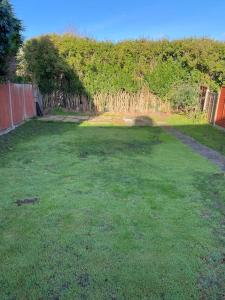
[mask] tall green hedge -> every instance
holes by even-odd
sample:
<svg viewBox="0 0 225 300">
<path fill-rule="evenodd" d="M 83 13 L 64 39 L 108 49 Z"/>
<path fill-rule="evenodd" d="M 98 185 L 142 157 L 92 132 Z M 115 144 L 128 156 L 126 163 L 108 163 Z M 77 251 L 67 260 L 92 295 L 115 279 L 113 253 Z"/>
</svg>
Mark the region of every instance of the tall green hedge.
<svg viewBox="0 0 225 300">
<path fill-rule="evenodd" d="M 20 58 L 20 67 L 22 70 L 21 76 L 25 76 L 36 82 L 44 93 L 50 92 L 56 89 L 62 89 L 66 92 L 70 93 L 75 92 L 84 92 L 90 95 L 103 92 L 115 92 L 120 91 L 135 92 L 146 86 L 157 95 L 166 100 L 175 85 L 179 83 L 200 84 L 205 84 L 215 90 L 225 82 L 225 43 L 208 39 L 188 39 L 172 41 L 165 40 L 157 41 L 144 40 L 124 41 L 119 43 L 105 42 L 99 42 L 91 39 L 78 37 L 66 34 L 64 35 L 52 35 L 35 38 L 26 42 L 23 48 L 23 54 Z"/>
</svg>

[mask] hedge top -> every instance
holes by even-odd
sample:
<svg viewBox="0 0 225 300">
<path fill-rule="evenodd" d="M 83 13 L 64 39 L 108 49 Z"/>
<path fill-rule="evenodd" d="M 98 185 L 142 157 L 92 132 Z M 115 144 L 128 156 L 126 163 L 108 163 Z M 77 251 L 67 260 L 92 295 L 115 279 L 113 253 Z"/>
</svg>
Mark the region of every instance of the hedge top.
<svg viewBox="0 0 225 300">
<path fill-rule="evenodd" d="M 24 44 L 23 50 L 20 54 L 19 59 L 19 72 L 21 76 L 31 79 L 37 83 L 43 93 L 49 93 L 57 89 L 69 93 L 86 93 L 90 95 L 103 92 L 115 92 L 120 91 L 135 92 L 146 86 L 157 95 L 164 99 L 168 97 L 174 87 L 180 83 L 197 84 L 204 84 L 215 90 L 220 86 L 225 83 L 225 43 L 208 39 L 189 39 L 169 41 L 167 40 L 153 41 L 149 40 L 129 40 L 121 42 L 115 44 L 111 42 L 99 42 L 91 39 L 78 37 L 68 34 L 60 35 L 52 34 L 54 35 L 43 36 L 29 40 Z"/>
</svg>

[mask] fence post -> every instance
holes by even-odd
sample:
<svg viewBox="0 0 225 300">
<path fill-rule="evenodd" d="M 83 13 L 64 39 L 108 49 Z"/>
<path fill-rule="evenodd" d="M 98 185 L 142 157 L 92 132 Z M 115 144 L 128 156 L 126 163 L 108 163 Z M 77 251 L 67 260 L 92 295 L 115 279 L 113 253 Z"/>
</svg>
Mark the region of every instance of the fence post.
<svg viewBox="0 0 225 300">
<path fill-rule="evenodd" d="M 25 89 L 24 84 L 22 84 L 23 98 L 23 118 L 25 121 L 27 117 L 26 110 L 25 95 Z"/>
<path fill-rule="evenodd" d="M 8 82 L 9 97 L 9 102 L 10 114 L 11 128 L 13 129 L 15 128 L 13 120 L 13 114 L 12 101 L 11 88 L 11 84 L 12 83 Z"/>
<path fill-rule="evenodd" d="M 216 105 L 214 117 L 213 124 L 216 125 L 217 117 L 219 103 L 221 91 L 221 88 L 217 95 L 216 101 Z"/>
<path fill-rule="evenodd" d="M 203 112 L 204 112 L 208 109 L 207 108 L 209 101 L 209 96 L 210 90 L 207 88 L 205 96 L 203 108 Z"/>
<path fill-rule="evenodd" d="M 23 120 L 25 120 L 25 113 L 26 115 L 25 108 L 25 103 L 24 90 L 24 86 L 22 83 L 22 93 L 23 107 Z"/>
</svg>

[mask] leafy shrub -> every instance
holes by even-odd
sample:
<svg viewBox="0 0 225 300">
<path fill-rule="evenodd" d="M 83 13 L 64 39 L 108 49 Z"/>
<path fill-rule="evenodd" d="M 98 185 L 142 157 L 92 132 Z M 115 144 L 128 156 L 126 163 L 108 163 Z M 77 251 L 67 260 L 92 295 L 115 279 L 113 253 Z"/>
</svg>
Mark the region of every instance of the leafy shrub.
<svg viewBox="0 0 225 300">
<path fill-rule="evenodd" d="M 174 85 L 169 94 L 168 97 L 174 110 L 180 111 L 190 115 L 195 116 L 199 113 L 199 86 L 195 84 L 196 85 L 190 85 L 189 83 L 183 82 L 184 83 L 176 84 Z"/>
<path fill-rule="evenodd" d="M 150 90 L 162 98 L 166 97 L 168 93 L 174 84 L 175 82 L 180 81 L 187 79 L 188 74 L 187 73 L 186 69 L 182 67 L 179 63 L 173 61 L 173 60 L 169 59 L 168 61 L 164 62 L 159 62 L 153 70 L 153 71 L 145 76 L 145 78 L 148 83 Z"/>
<path fill-rule="evenodd" d="M 38 85 L 40 89 L 43 94 L 50 93 L 54 91 L 60 91 L 69 93 L 75 91 L 83 92 L 82 85 L 78 77 L 71 67 L 67 63 L 63 57 L 59 55 L 59 51 L 56 47 L 52 42 L 48 36 L 42 37 L 30 40 L 26 43 L 26 47 L 23 48 L 23 52 L 20 55 L 21 59 L 19 64 L 20 70 L 19 74 L 29 78 Z M 22 59 L 24 63 L 21 64 Z"/>
</svg>

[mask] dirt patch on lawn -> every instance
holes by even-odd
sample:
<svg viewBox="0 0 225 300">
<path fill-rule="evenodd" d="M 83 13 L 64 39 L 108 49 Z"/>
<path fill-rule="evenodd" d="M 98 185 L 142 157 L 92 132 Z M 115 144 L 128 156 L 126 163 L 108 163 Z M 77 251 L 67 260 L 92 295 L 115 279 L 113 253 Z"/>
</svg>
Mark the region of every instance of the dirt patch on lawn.
<svg viewBox="0 0 225 300">
<path fill-rule="evenodd" d="M 14 202 L 18 205 L 17 206 L 27 205 L 34 204 L 39 202 L 39 199 L 36 197 L 32 198 L 20 199 Z"/>
</svg>

